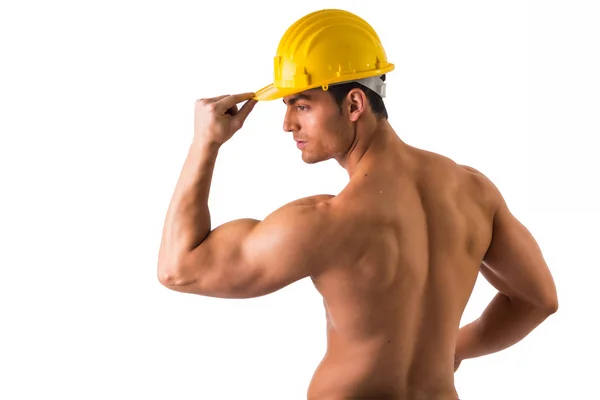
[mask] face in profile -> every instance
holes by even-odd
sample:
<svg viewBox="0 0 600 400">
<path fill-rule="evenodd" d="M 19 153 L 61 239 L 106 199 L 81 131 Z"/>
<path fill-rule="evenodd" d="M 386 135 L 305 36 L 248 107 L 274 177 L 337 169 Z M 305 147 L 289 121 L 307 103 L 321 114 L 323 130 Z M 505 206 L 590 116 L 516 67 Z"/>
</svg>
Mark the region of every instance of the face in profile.
<svg viewBox="0 0 600 400">
<path fill-rule="evenodd" d="M 330 159 L 347 152 L 352 143 L 354 134 L 351 123 L 343 106 L 341 111 L 332 95 L 320 88 L 316 88 L 299 93 L 284 97 L 283 101 L 287 108 L 282 129 L 293 134 L 293 140 L 302 142 L 299 145 L 303 161 L 309 164 L 313 164 Z"/>
</svg>

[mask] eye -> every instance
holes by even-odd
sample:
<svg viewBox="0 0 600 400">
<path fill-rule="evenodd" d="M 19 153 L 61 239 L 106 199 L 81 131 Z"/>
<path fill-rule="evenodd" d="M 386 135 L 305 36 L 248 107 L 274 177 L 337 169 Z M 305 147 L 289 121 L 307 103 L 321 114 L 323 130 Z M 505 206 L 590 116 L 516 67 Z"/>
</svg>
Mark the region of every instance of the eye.
<svg viewBox="0 0 600 400">
<path fill-rule="evenodd" d="M 308 108 L 307 106 L 299 105 L 297 107 L 298 110 L 303 111 Z"/>
</svg>

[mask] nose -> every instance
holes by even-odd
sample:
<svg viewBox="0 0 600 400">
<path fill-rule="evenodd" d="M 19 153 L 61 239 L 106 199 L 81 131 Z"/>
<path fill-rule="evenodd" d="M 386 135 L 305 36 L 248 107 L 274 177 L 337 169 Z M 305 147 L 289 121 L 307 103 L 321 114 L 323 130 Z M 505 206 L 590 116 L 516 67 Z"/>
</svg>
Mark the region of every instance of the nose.
<svg viewBox="0 0 600 400">
<path fill-rule="evenodd" d="M 297 122 L 292 118 L 291 114 L 288 109 L 284 117 L 283 128 L 284 132 L 291 132 L 299 130 L 298 127 L 299 129 Z"/>
</svg>

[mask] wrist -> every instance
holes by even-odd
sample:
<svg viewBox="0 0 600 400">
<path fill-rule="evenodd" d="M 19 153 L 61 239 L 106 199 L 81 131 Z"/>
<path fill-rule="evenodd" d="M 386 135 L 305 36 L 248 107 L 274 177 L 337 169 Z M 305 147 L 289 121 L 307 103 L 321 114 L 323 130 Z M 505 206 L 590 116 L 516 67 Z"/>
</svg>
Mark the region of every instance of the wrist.
<svg viewBox="0 0 600 400">
<path fill-rule="evenodd" d="M 478 324 L 479 320 L 476 320 L 461 328 L 459 331 L 455 352 L 455 359 L 461 361 L 476 356 L 477 350 L 479 346 L 479 339 L 478 334 L 479 326 Z"/>
<path fill-rule="evenodd" d="M 191 147 L 193 150 L 211 154 L 215 153 L 219 153 L 218 152 L 223 144 L 216 142 L 204 139 L 196 138 L 196 136 L 193 140 Z"/>
</svg>

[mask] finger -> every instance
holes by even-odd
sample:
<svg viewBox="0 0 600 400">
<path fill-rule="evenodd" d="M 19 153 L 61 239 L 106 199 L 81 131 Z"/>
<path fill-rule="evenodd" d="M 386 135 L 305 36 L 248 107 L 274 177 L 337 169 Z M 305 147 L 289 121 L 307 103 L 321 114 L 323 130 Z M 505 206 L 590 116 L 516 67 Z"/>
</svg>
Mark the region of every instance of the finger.
<svg viewBox="0 0 600 400">
<path fill-rule="evenodd" d="M 245 93 L 233 95 L 229 96 L 217 101 L 216 106 L 218 109 L 222 110 L 222 112 L 243 101 L 248 100 L 254 97 L 255 93 L 249 92 L 250 93 Z"/>
<path fill-rule="evenodd" d="M 253 99 L 250 99 L 244 104 L 235 117 L 236 123 L 237 125 L 241 127 L 248 116 L 258 101 Z"/>
<path fill-rule="evenodd" d="M 220 100 L 225 98 L 229 96 L 230 95 L 223 95 L 219 96 L 211 98 L 204 98 L 198 99 L 196 100 L 196 104 L 206 104 L 204 105 L 215 103 Z"/>
<path fill-rule="evenodd" d="M 222 95 L 217 97 L 209 98 L 205 99 L 207 103 L 215 103 L 221 100 L 230 96 L 231 95 Z"/>
<path fill-rule="evenodd" d="M 235 105 L 224 112 L 226 113 L 224 114 L 230 114 L 228 115 L 234 116 L 238 113 L 238 109 L 237 105 Z"/>
</svg>

